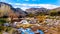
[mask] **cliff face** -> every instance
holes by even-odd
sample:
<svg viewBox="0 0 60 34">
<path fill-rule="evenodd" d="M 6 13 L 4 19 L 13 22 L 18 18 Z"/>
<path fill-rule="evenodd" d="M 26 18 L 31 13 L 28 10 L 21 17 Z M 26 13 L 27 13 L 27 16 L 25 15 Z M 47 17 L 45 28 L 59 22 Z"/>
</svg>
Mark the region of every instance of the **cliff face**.
<svg viewBox="0 0 60 34">
<path fill-rule="evenodd" d="M 14 16 L 18 17 L 21 16 L 26 16 L 26 12 L 22 10 L 19 8 L 14 8 L 9 4 L 2 2 L 0 2 L 0 17 L 5 16 L 10 16 L 8 17 Z M 14 17 L 14 18 L 15 18 L 16 17 Z"/>
<path fill-rule="evenodd" d="M 13 7 L 11 5 L 6 3 L 0 2 L 0 10 L 4 11 L 8 11 Z"/>
<path fill-rule="evenodd" d="M 10 8 L 13 8 L 11 5 L 6 3 L 0 2 L 0 16 L 2 16 L 6 15 L 7 16 L 11 13 L 13 13 L 13 10 Z"/>
</svg>

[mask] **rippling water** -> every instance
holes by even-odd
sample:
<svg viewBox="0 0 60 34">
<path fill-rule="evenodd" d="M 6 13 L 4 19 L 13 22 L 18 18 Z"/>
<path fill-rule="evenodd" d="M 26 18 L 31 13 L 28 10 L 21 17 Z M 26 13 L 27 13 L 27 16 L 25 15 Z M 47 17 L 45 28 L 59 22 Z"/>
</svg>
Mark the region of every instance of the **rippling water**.
<svg viewBox="0 0 60 34">
<path fill-rule="evenodd" d="M 22 29 L 24 28 L 19 28 L 18 31 L 22 33 L 20 34 L 36 34 L 30 29 L 32 28 Z M 35 31 L 41 33 L 39 34 L 43 34 L 45 33 L 41 30 L 39 30 Z"/>
</svg>

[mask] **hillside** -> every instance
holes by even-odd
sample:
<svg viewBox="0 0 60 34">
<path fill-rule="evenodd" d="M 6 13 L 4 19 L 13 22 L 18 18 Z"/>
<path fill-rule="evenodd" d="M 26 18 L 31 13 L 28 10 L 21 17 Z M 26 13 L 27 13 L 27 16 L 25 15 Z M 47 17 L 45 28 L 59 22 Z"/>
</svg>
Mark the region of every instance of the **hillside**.
<svg viewBox="0 0 60 34">
<path fill-rule="evenodd" d="M 10 4 L 2 2 L 0 2 L 0 17 L 11 17 L 11 16 L 15 18 L 16 17 L 27 17 L 25 16 L 29 14 L 40 15 L 41 14 L 46 15 L 51 13 L 49 12 L 55 12 L 55 11 L 59 13 L 60 13 L 60 7 L 53 9 L 40 8 L 30 8 L 25 10 L 27 11 L 25 11 L 20 8 L 15 8 L 10 5 Z M 55 14 L 54 13 L 54 15 L 55 15 Z"/>
<path fill-rule="evenodd" d="M 21 9 L 19 8 L 15 8 L 10 5 L 10 4 L 2 2 L 0 2 L 0 17 L 7 16 L 9 16 L 14 15 L 18 17 L 21 16 L 26 16 L 27 13 Z"/>
</svg>

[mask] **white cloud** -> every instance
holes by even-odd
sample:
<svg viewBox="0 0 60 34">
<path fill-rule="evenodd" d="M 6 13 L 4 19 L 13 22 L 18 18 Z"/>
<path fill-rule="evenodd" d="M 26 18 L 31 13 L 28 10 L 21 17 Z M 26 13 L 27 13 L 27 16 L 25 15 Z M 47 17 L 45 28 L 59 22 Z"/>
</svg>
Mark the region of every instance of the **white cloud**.
<svg viewBox="0 0 60 34">
<path fill-rule="evenodd" d="M 43 7 L 49 9 L 53 9 L 59 7 L 60 7 L 60 6 L 58 6 L 50 4 L 25 4 L 15 3 L 9 3 L 13 5 L 14 4 L 15 9 L 17 7 L 18 7 L 24 10 L 28 8 L 33 8 L 31 7 L 39 8 Z"/>
<path fill-rule="evenodd" d="M 49 4 L 27 4 L 15 3 L 8 3 L 10 4 L 14 7 L 17 8 L 18 7 L 24 10 L 28 8 L 33 8 L 31 7 L 39 8 L 43 7 L 49 9 L 53 9 L 59 7 L 60 7 L 60 6 Z M 57 4 L 60 4 L 60 0 L 57 0 Z M 0 0 L 0 1 L 4 2 L 8 0 Z M 37 0 L 31 0 L 34 1 L 39 1 Z M 23 0 L 26 1 L 30 1 L 28 0 Z M 16 0 L 18 1 L 20 0 Z"/>
</svg>

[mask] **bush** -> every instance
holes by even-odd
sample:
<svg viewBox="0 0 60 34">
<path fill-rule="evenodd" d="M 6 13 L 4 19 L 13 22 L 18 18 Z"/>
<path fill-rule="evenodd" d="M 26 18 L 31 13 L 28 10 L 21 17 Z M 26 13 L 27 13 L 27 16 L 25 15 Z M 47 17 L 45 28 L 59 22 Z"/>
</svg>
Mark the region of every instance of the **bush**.
<svg viewBox="0 0 60 34">
<path fill-rule="evenodd" d="M 0 18 L 0 24 L 2 24 L 7 22 L 6 19 L 7 18 Z"/>
</svg>

